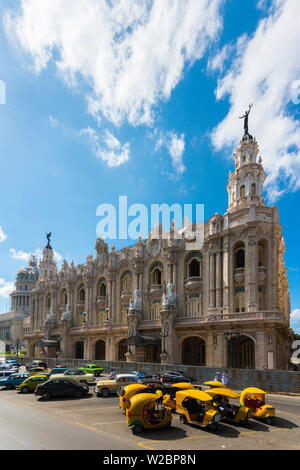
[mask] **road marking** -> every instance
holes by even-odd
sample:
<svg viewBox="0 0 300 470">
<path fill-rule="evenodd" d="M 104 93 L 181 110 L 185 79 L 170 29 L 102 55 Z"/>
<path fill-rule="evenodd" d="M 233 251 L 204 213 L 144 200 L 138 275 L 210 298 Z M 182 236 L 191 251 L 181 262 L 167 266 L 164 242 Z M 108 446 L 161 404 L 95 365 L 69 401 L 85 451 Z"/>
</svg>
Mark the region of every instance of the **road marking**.
<svg viewBox="0 0 300 470">
<path fill-rule="evenodd" d="M 137 445 L 146 449 L 151 450 L 158 450 L 156 449 L 151 447 L 144 444 L 145 443 L 139 442 L 138 441 Z M 153 441 L 148 441 L 151 442 Z"/>
<path fill-rule="evenodd" d="M 103 432 L 103 431 L 92 426 L 79 422 L 75 422 L 75 424 L 86 428 L 97 432 Z"/>
</svg>

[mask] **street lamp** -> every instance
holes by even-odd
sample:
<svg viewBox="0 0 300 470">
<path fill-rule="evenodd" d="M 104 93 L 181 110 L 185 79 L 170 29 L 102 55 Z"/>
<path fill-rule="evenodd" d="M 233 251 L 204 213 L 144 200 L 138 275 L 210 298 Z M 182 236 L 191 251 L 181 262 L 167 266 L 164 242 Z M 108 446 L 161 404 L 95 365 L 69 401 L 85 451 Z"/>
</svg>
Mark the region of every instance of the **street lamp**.
<svg viewBox="0 0 300 470">
<path fill-rule="evenodd" d="M 235 329 L 234 328 L 232 324 L 231 324 L 228 330 L 224 332 L 224 335 L 225 339 L 229 346 L 229 353 L 230 361 L 229 368 L 233 368 L 233 345 L 236 340 L 240 335 L 239 331 Z"/>
<path fill-rule="evenodd" d="M 169 329 L 167 325 L 165 328 L 162 328 L 160 334 L 163 339 L 163 347 L 162 354 L 166 354 L 167 353 L 165 347 L 165 339 L 168 335 L 169 333 Z"/>
</svg>

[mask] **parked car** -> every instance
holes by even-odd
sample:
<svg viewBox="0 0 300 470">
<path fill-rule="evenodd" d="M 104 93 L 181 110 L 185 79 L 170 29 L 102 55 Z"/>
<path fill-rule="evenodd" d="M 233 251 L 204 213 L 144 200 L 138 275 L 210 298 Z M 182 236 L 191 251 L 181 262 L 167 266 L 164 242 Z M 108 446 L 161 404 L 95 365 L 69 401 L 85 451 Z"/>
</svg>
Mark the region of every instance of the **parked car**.
<svg viewBox="0 0 300 470">
<path fill-rule="evenodd" d="M 36 374 L 40 374 L 44 373 L 46 374 L 50 373 L 50 369 L 48 369 L 41 367 L 35 367 L 31 369 L 28 370 L 30 371 L 28 371 L 31 376 Z"/>
<path fill-rule="evenodd" d="M 99 377 L 103 371 L 103 368 L 97 366 L 97 364 L 95 364 L 91 363 L 79 368 L 79 370 L 82 370 L 88 373 L 94 374 L 95 377 Z"/>
<path fill-rule="evenodd" d="M 45 382 L 49 379 L 49 375 L 47 374 L 40 374 L 36 375 L 30 376 L 21 383 L 17 388 L 18 391 L 23 393 L 27 393 L 34 390 L 38 384 Z"/>
<path fill-rule="evenodd" d="M 26 370 L 29 370 L 35 367 L 41 367 L 45 369 L 47 369 L 47 365 L 46 362 L 38 360 L 34 360 L 31 362 L 26 364 Z"/>
<path fill-rule="evenodd" d="M 176 383 L 181 382 L 194 383 L 196 379 L 189 377 L 187 377 L 183 371 L 176 371 L 171 370 L 164 372 L 159 375 L 159 379 L 163 382 L 170 383 Z"/>
<path fill-rule="evenodd" d="M 56 368 L 52 368 L 49 373 L 50 376 L 61 374 L 62 374 L 67 370 L 68 370 L 67 368 L 63 367 L 54 367 Z"/>
<path fill-rule="evenodd" d="M 3 370 L 5 371 L 0 371 L 0 384 L 2 379 L 3 380 L 4 380 L 9 377 L 13 374 L 13 371 L 11 370 Z"/>
<path fill-rule="evenodd" d="M 11 367 L 15 367 L 20 368 L 21 366 L 21 365 L 18 361 L 13 359 L 14 360 L 6 360 L 6 364 L 7 364 Z"/>
<path fill-rule="evenodd" d="M 137 383 L 139 380 L 138 376 L 133 374 L 117 374 L 114 379 L 110 380 L 105 380 L 97 382 L 94 391 L 98 397 L 106 397 L 112 394 L 118 394 L 123 387 L 132 383 Z"/>
<path fill-rule="evenodd" d="M 88 385 L 78 383 L 73 380 L 61 377 L 60 378 L 52 379 L 36 386 L 35 393 L 36 396 L 41 396 L 47 400 L 53 397 L 75 396 L 76 398 L 80 398 L 88 393 L 89 389 Z"/>
<path fill-rule="evenodd" d="M 4 363 L 0 364 L 0 371 L 10 371 L 12 370 L 10 366 L 8 364 Z"/>
<path fill-rule="evenodd" d="M 62 374 L 57 374 L 51 375 L 51 379 L 54 379 L 62 377 L 68 378 L 74 380 L 75 382 L 88 383 L 94 383 L 95 379 L 94 374 L 88 373 L 82 370 L 78 369 L 68 369 Z"/>
<path fill-rule="evenodd" d="M 29 377 L 29 373 L 13 373 L 6 377 L 1 378 L 0 379 L 0 387 L 4 387 L 7 389 L 13 389 L 17 387 L 19 385 L 25 380 Z M 1 373 L 0 376 L 1 377 Z"/>
<path fill-rule="evenodd" d="M 145 379 L 147 378 L 152 379 L 152 375 L 148 374 L 144 371 L 129 371 L 129 374 L 137 375 L 139 378 L 140 379 Z"/>
</svg>

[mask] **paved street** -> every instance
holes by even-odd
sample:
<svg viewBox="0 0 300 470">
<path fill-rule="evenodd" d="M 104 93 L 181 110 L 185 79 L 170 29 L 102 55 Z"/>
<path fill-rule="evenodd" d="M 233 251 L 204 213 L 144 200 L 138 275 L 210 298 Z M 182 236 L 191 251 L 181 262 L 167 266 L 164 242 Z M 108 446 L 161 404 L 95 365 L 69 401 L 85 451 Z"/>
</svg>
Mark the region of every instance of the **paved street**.
<svg viewBox="0 0 300 470">
<path fill-rule="evenodd" d="M 92 392 L 89 397 L 78 400 L 72 398 L 55 399 L 45 402 L 37 398 L 32 394 L 20 394 L 15 391 L 0 390 L 0 397 L 0 449 L 93 449 L 97 450 L 130 449 L 176 450 L 215 449 L 300 449 L 300 397 L 273 395 L 268 395 L 268 402 L 276 406 L 277 416 L 274 425 L 268 425 L 251 419 L 247 427 L 221 423 L 218 431 L 214 433 L 207 430 L 180 424 L 178 416 L 174 415 L 171 428 L 167 430 L 147 431 L 138 436 L 133 435 L 131 431 L 127 426 L 125 418 L 118 406 L 118 398 L 112 396 L 108 398 L 97 398 Z M 94 387 L 90 387 L 91 393 Z"/>
</svg>

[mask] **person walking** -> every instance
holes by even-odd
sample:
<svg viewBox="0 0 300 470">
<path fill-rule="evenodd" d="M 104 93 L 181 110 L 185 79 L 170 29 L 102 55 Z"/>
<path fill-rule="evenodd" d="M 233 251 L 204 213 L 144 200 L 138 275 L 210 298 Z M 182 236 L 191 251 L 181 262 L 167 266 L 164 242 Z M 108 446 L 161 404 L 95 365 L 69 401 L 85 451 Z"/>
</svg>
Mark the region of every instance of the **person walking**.
<svg viewBox="0 0 300 470">
<path fill-rule="evenodd" d="M 227 386 L 228 382 L 228 376 L 226 372 L 227 371 L 223 372 L 222 377 L 221 375 L 221 380 L 223 384 L 223 385 Z"/>
<path fill-rule="evenodd" d="M 220 381 L 220 372 L 219 371 L 217 372 L 216 373 L 214 377 L 214 381 Z"/>
</svg>

